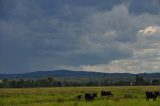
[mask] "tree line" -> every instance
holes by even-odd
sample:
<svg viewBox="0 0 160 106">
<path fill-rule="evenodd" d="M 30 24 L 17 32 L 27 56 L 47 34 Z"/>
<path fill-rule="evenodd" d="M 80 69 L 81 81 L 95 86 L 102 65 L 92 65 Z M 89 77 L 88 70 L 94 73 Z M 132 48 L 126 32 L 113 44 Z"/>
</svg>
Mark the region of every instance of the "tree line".
<svg viewBox="0 0 160 106">
<path fill-rule="evenodd" d="M 134 79 L 135 80 L 109 80 L 104 78 L 100 79 L 91 78 L 85 79 L 78 79 L 78 80 L 74 78 L 70 78 L 69 80 L 65 79 L 66 80 L 55 79 L 51 77 L 46 78 L 34 79 L 5 79 L 1 80 L 0 84 L 0 88 L 22 88 L 39 87 L 56 87 L 73 86 L 126 86 L 133 85 L 131 86 L 138 85 L 160 85 L 160 80 L 148 80 L 144 78 L 141 76 L 137 75 Z"/>
</svg>

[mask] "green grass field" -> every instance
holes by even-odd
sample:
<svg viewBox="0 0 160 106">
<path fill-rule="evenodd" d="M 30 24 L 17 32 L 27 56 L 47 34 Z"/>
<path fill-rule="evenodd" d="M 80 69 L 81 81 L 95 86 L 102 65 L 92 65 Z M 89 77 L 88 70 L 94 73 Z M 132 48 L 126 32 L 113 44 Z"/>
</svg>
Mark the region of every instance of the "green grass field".
<svg viewBox="0 0 160 106">
<path fill-rule="evenodd" d="M 160 91 L 160 86 L 120 86 L 114 87 L 116 86 L 112 87 L 65 87 L 45 88 L 32 88 L 14 89 L 10 89 L 6 88 L 0 89 L 0 106 L 160 106 L 160 98 L 157 99 L 157 101 L 150 100 L 148 103 L 145 98 L 145 91 L 149 90 L 150 91 Z M 87 92 L 94 92 L 98 93 L 98 97 L 92 102 L 86 102 L 83 96 L 82 100 L 78 100 L 75 98 L 77 95 L 86 93 Z M 102 90 L 111 90 L 114 95 L 115 96 L 110 98 L 100 97 L 100 91 Z"/>
</svg>

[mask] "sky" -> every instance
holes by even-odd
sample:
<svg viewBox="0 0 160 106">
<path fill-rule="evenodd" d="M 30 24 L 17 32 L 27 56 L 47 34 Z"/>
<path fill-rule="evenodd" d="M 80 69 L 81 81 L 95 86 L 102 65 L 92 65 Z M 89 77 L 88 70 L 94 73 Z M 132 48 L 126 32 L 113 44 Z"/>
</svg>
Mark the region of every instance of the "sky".
<svg viewBox="0 0 160 106">
<path fill-rule="evenodd" d="M 0 73 L 23 73 L 35 71 L 41 71 L 63 69 L 79 71 L 93 71 L 114 73 L 115 72 L 140 73 L 147 72 L 145 73 L 160 72 L 160 0 L 0 0 Z"/>
</svg>

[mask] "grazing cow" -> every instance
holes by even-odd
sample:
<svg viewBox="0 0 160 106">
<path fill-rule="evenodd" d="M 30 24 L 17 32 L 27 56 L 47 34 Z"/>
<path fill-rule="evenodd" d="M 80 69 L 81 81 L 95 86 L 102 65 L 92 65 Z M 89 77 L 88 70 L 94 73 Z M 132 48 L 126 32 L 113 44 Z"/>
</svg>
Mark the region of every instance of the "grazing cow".
<svg viewBox="0 0 160 106">
<path fill-rule="evenodd" d="M 97 93 L 85 93 L 85 100 L 88 101 L 93 101 L 96 96 L 97 98 Z"/>
<path fill-rule="evenodd" d="M 159 91 L 155 91 L 155 94 L 158 96 L 160 96 L 160 92 Z"/>
<path fill-rule="evenodd" d="M 75 97 L 78 99 L 79 101 L 82 97 L 82 95 L 79 95 Z"/>
<path fill-rule="evenodd" d="M 154 100 L 154 102 L 157 98 L 157 96 L 156 92 L 151 92 L 147 91 L 146 94 L 146 99 L 149 101 L 150 98 Z"/>
<path fill-rule="evenodd" d="M 101 96 L 107 96 L 108 97 L 113 96 L 112 92 L 110 91 L 101 91 Z"/>
<path fill-rule="evenodd" d="M 97 93 L 93 93 L 91 94 L 95 97 L 97 97 Z"/>
</svg>

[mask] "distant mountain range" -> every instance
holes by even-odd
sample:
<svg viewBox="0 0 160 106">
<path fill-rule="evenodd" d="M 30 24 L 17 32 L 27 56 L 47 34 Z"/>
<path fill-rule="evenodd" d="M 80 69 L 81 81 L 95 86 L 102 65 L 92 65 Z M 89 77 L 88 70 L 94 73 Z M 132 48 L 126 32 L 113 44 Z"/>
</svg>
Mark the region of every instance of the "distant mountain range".
<svg viewBox="0 0 160 106">
<path fill-rule="evenodd" d="M 60 78 L 64 77 L 63 78 L 67 77 L 78 78 L 86 78 L 84 77 L 91 78 L 99 78 L 104 77 L 108 78 L 125 79 L 135 78 L 136 75 L 139 75 L 145 77 L 143 78 L 156 79 L 160 79 L 160 73 L 143 73 L 139 74 L 123 73 L 109 73 L 95 72 L 79 71 L 63 70 L 56 70 L 54 71 L 39 71 L 26 73 L 18 74 L 0 74 L 0 79 L 12 79 L 29 78 L 35 78 L 52 77 Z"/>
</svg>

